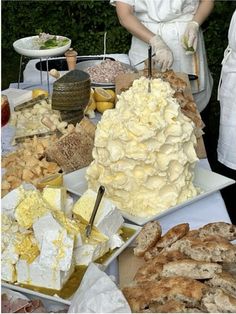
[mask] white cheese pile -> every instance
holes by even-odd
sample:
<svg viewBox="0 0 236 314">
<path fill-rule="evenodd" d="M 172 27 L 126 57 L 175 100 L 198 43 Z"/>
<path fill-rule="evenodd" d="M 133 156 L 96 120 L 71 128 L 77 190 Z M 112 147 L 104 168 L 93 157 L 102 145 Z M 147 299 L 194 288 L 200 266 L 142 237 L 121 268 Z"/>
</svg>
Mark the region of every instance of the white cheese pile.
<svg viewBox="0 0 236 314">
<path fill-rule="evenodd" d="M 93 229 L 90 237 L 86 239 L 85 232 L 85 227 L 88 220 L 86 208 L 86 200 L 83 201 L 84 209 L 77 205 L 76 207 L 85 221 L 76 220 L 72 218 L 72 204 L 69 197 L 63 187 L 45 187 L 41 193 L 32 186 L 33 190 L 25 190 L 22 186 L 7 194 L 2 200 L 2 228 L 1 273 L 2 279 L 8 282 L 14 282 L 57 290 L 61 289 L 72 273 L 76 265 L 87 265 L 101 257 L 111 249 L 121 246 L 124 242 L 114 241 L 118 236 L 119 230 L 123 223 L 123 219 L 118 210 L 114 211 L 114 205 L 110 202 L 106 202 L 106 211 L 99 216 L 99 223 L 108 235 L 98 229 Z M 116 220 L 114 223 L 108 218 L 112 216 Z M 95 203 L 96 193 L 93 199 L 93 207 Z M 68 203 L 70 203 L 70 211 L 68 208 Z"/>
<path fill-rule="evenodd" d="M 194 124 L 181 112 L 179 104 L 173 96 L 174 91 L 167 82 L 154 78 L 151 83 L 151 93 L 148 93 L 148 78 L 142 77 L 133 82 L 133 86 L 119 96 L 115 109 L 105 111 L 97 126 L 93 154 L 94 160 L 87 169 L 87 178 L 90 189 L 97 190 L 99 185 L 104 185 L 106 189 L 106 196 L 110 199 L 121 209 L 133 215 L 144 217 L 151 216 L 195 196 L 197 191 L 193 184 L 193 171 L 197 157 L 194 147 L 196 140 L 194 133 Z"/>
</svg>

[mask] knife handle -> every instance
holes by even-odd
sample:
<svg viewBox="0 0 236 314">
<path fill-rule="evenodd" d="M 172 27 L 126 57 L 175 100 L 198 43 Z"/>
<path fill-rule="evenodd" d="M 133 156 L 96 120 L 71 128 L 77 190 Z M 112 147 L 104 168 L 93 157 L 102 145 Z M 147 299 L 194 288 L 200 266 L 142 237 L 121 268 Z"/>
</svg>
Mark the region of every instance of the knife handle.
<svg viewBox="0 0 236 314">
<path fill-rule="evenodd" d="M 92 214 L 89 221 L 89 225 L 91 225 L 92 226 L 100 203 L 105 191 L 105 187 L 104 186 L 100 186 L 98 191 L 96 200 Z"/>
</svg>

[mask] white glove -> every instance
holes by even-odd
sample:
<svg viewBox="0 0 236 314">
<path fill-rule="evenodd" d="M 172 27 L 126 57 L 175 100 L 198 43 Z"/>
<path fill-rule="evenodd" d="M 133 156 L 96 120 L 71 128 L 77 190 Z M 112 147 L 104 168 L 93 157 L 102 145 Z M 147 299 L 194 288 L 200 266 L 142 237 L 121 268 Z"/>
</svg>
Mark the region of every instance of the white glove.
<svg viewBox="0 0 236 314">
<path fill-rule="evenodd" d="M 173 62 L 173 55 L 171 50 L 170 49 L 162 39 L 159 35 L 156 35 L 152 37 L 149 42 L 152 48 L 153 52 L 154 53 L 155 53 L 154 59 L 157 61 L 157 64 L 161 70 L 163 72 L 170 68 Z"/>
<path fill-rule="evenodd" d="M 182 35 L 182 44 L 185 50 L 186 50 L 186 54 L 192 54 L 196 52 L 198 39 L 199 24 L 195 21 L 192 21 L 187 24 L 183 37 Z"/>
</svg>

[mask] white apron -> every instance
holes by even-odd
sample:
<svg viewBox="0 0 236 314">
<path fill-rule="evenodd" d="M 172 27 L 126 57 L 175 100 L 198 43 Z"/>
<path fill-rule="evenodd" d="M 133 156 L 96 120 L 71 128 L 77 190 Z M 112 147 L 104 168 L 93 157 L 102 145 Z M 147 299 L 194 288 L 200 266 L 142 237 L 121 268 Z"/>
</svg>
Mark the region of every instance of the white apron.
<svg viewBox="0 0 236 314">
<path fill-rule="evenodd" d="M 224 58 L 222 62 L 221 78 L 219 84 L 219 89 L 218 98 L 220 102 L 220 119 L 219 136 L 217 152 L 218 152 L 218 159 L 221 163 L 230 168 L 236 170 L 236 11 L 235 11 L 231 20 L 229 29 L 228 36 L 229 45 L 225 51 Z"/>
<path fill-rule="evenodd" d="M 206 55 L 203 37 L 201 30 L 199 31 L 198 45 L 196 54 L 192 55 L 186 55 L 184 49 L 181 44 L 181 38 L 184 33 L 187 23 L 191 21 L 199 5 L 199 0 L 117 0 L 132 5 L 136 16 L 147 28 L 155 34 L 159 34 L 170 48 L 174 57 L 174 61 L 172 65 L 172 69 L 177 72 L 184 72 L 184 73 L 197 75 L 199 79 L 195 81 L 191 81 L 192 92 L 196 103 L 200 112 L 205 108 L 210 98 L 213 82 L 212 78 L 207 65 Z M 129 53 L 131 64 L 135 66 L 135 65 L 148 57 L 148 44 L 133 36 L 131 46 Z M 139 69 L 143 68 L 144 64 L 137 67 Z M 115 0 L 111 0 L 111 4 L 115 2 Z"/>
</svg>

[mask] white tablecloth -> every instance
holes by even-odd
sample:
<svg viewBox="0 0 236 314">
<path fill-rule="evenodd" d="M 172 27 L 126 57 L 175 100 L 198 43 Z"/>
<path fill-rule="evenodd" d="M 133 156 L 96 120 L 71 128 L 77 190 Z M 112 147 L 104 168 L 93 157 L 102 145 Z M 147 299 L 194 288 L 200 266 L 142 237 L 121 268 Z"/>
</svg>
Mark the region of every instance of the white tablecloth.
<svg viewBox="0 0 236 314">
<path fill-rule="evenodd" d="M 228 214 L 223 200 L 221 196 L 220 192 L 216 192 L 202 199 L 175 211 L 159 219 L 163 230 L 163 233 L 173 226 L 177 224 L 185 222 L 189 223 L 191 229 L 197 228 L 201 226 L 210 222 L 222 221 L 231 222 Z M 14 133 L 14 128 L 13 128 L 8 125 L 2 128 L 2 154 L 12 150 L 11 143 L 11 139 Z M 15 97 L 18 93 L 22 98 L 29 96 L 27 90 L 16 90 L 11 88 L 1 92 L 5 94 L 9 97 L 11 110 L 13 110 L 14 105 L 16 105 Z M 110 275 L 112 275 L 118 278 L 118 274 L 117 259 L 107 268 L 106 272 Z M 200 160 L 200 166 L 210 170 L 210 167 L 207 159 L 202 159 L 204 160 Z"/>
</svg>

